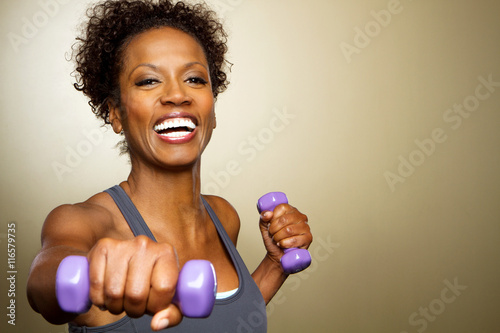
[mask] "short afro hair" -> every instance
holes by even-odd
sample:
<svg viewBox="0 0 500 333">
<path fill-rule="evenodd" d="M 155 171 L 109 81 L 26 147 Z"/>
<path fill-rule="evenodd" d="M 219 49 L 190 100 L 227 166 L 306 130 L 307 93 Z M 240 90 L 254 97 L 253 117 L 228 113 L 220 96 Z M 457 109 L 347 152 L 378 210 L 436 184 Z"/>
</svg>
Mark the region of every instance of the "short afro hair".
<svg viewBox="0 0 500 333">
<path fill-rule="evenodd" d="M 139 34 L 153 28 L 170 27 L 175 28 L 192 36 L 201 46 L 204 51 L 208 62 L 214 98 L 227 88 L 228 82 L 226 72 L 230 67 L 225 58 L 227 50 L 227 35 L 217 17 L 215 12 L 211 10 L 203 4 L 187 4 L 181 1 L 177 2 L 170 0 L 105 0 L 91 7 L 87 11 L 88 20 L 76 42 L 73 46 L 74 53 L 73 57 L 76 64 L 74 87 L 85 94 L 90 99 L 89 104 L 97 118 L 101 118 L 105 124 L 109 124 L 109 111 L 108 103 L 111 99 L 120 104 L 120 92 L 118 80 L 123 60 L 123 51 L 130 40 Z"/>
</svg>

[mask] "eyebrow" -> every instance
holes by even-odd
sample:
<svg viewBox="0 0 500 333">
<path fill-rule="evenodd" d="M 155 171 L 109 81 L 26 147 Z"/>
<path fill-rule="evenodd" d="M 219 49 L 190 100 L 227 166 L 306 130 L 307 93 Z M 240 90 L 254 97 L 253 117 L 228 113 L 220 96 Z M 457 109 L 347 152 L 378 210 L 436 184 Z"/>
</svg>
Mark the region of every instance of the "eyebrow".
<svg viewBox="0 0 500 333">
<path fill-rule="evenodd" d="M 129 75 L 129 79 L 136 69 L 143 66 L 144 67 L 148 67 L 156 71 L 158 71 L 158 66 L 155 65 L 150 63 L 142 63 L 133 68 Z M 207 66 L 200 62 L 196 61 L 192 62 L 190 62 L 184 65 L 184 69 L 185 67 L 186 69 L 192 67 L 196 65 L 200 65 L 208 71 L 208 70 Z"/>
<path fill-rule="evenodd" d="M 137 68 L 144 66 L 144 67 L 148 67 L 156 71 L 158 70 L 158 66 L 148 63 L 142 63 L 138 65 L 131 70 L 128 77 L 130 80 L 130 78 Z"/>
<path fill-rule="evenodd" d="M 195 62 L 191 62 L 186 64 L 184 67 L 187 68 L 193 67 L 193 66 L 198 64 L 199 65 L 200 65 L 206 69 L 208 72 L 208 70 L 207 66 L 206 66 L 200 62 L 196 61 Z"/>
</svg>

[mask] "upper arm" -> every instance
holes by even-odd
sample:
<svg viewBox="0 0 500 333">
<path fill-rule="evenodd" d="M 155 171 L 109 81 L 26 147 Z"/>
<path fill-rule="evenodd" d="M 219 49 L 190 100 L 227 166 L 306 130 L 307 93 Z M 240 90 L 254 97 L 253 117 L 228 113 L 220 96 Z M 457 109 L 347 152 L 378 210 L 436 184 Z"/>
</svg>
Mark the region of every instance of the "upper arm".
<svg viewBox="0 0 500 333">
<path fill-rule="evenodd" d="M 48 215 L 43 225 L 41 238 L 42 242 L 42 251 L 55 247 L 67 247 L 84 252 L 88 252 L 96 242 L 99 230 L 95 230 L 97 225 L 95 220 L 99 214 L 93 209 L 84 204 L 78 204 L 74 205 L 63 205 L 56 208 Z"/>
</svg>

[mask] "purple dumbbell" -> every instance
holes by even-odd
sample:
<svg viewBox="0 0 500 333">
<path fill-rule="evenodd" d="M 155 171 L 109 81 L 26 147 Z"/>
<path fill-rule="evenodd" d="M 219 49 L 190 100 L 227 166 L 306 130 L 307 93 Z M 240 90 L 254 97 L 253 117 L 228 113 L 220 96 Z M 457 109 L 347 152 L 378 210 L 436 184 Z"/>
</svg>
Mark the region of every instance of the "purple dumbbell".
<svg viewBox="0 0 500 333">
<path fill-rule="evenodd" d="M 179 274 L 178 282 L 176 288 L 176 292 L 173 301 L 180 309 L 184 316 L 194 318 L 203 318 L 208 317 L 211 313 L 214 305 L 217 285 L 215 271 L 211 263 L 205 260 L 191 260 L 186 262 Z M 91 306 L 89 295 L 90 286 L 89 279 L 89 264 L 87 258 L 83 256 L 68 256 L 61 261 L 56 276 L 56 295 L 60 308 L 66 312 L 75 313 L 87 313 Z"/>
<path fill-rule="evenodd" d="M 284 250 L 284 254 L 281 258 L 281 264 L 283 269 L 286 274 L 291 274 L 299 272 L 305 269 L 310 266 L 311 262 L 311 257 L 309 251 L 305 249 L 295 248 L 288 248 Z M 276 206 L 283 203 L 288 203 L 287 197 L 284 193 L 280 192 L 270 192 L 261 197 L 258 201 L 257 206 L 259 213 L 266 211 L 273 211 Z"/>
</svg>

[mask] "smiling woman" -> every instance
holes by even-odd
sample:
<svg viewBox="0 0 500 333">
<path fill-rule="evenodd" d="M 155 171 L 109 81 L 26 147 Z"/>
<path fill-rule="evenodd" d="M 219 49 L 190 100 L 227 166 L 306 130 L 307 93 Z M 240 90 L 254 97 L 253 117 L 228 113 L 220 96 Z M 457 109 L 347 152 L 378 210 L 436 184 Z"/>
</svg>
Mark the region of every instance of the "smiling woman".
<svg viewBox="0 0 500 333">
<path fill-rule="evenodd" d="M 288 204 L 281 204 L 272 211 L 261 212 L 259 224 L 267 254 L 251 275 L 236 250 L 240 221 L 235 210 L 224 198 L 200 194 L 201 157 L 216 125 L 214 104 L 218 94 L 226 88 L 225 59 L 225 33 L 212 11 L 201 5 L 188 5 L 182 2 L 173 3 L 167 0 L 121 1 L 108 0 L 89 9 L 87 26 L 75 49 L 77 80 L 75 87 L 89 97 L 93 112 L 117 133 L 124 135 L 124 146 L 130 157 L 131 170 L 127 180 L 80 203 L 59 206 L 48 215 L 42 231 L 42 248 L 32 264 L 28 284 L 28 296 L 31 306 L 51 323 L 69 323 L 70 332 L 146 332 L 168 328 L 173 332 L 240 332 L 245 318 L 251 318 L 252 332 L 265 332 L 267 328 L 265 305 L 270 301 L 288 276 L 279 264 L 285 248 L 295 247 L 308 248 L 312 239 L 306 216 Z M 211 261 L 217 277 L 215 307 L 206 319 L 184 318 L 176 294 L 180 270 L 193 258 Z M 89 300 L 92 305 L 86 313 L 74 313 L 63 310 L 55 284 L 58 268 L 62 260 L 71 256 L 83 256 L 88 264 Z"/>
<path fill-rule="evenodd" d="M 81 91 L 89 97 L 89 103 L 97 117 L 103 119 L 105 123 L 109 123 L 109 99 L 120 102 L 119 76 L 126 60 L 123 53 L 130 42 L 138 35 L 148 30 L 163 27 L 172 27 L 189 35 L 198 42 L 203 51 L 206 64 L 205 70 L 210 73 L 208 78 L 202 79 L 195 77 L 191 78 L 192 83 L 210 81 L 210 85 L 214 98 L 227 88 L 228 82 L 226 72 L 228 63 L 224 57 L 227 50 L 226 42 L 227 36 L 222 26 L 218 21 L 214 12 L 200 4 L 192 6 L 179 2 L 174 5 L 171 1 L 161 1 L 155 5 L 152 1 L 107 1 L 88 9 L 87 13 L 90 18 L 82 36 L 76 39 L 80 42 L 75 45 L 76 79 L 75 88 Z M 146 86 L 155 83 L 153 79 L 145 79 L 135 84 Z M 155 64 L 145 63 L 141 66 L 151 67 L 152 70 L 158 70 Z M 127 152 L 127 142 L 123 141 L 123 151 Z M 104 34 L 108 38 L 101 38 Z"/>
<path fill-rule="evenodd" d="M 123 54 L 123 66 L 118 78 L 120 90 L 120 100 L 108 99 L 109 111 L 109 120 L 116 133 L 124 132 L 131 156 L 147 159 L 151 162 L 160 159 L 176 168 L 180 165 L 185 165 L 199 163 L 201 154 L 208 143 L 215 125 L 214 100 L 208 63 L 201 45 L 189 35 L 174 27 L 155 28 L 139 34 L 129 43 Z M 181 123 L 188 123 L 188 127 L 174 126 Z M 162 131 L 158 131 L 161 125 Z"/>
</svg>

